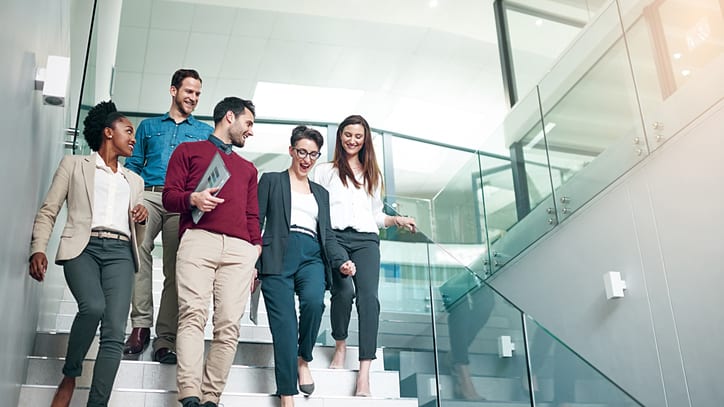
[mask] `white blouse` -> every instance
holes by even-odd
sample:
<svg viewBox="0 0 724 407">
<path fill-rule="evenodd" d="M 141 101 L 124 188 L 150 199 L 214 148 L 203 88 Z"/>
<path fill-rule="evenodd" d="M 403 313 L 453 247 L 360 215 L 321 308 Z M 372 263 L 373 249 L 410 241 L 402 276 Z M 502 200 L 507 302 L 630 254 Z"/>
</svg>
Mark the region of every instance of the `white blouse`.
<svg viewBox="0 0 724 407">
<path fill-rule="evenodd" d="M 303 227 L 313 231 L 317 231 L 318 206 L 313 194 L 305 194 L 291 190 L 291 216 L 290 225 L 294 225 Z"/>
<path fill-rule="evenodd" d="M 351 182 L 345 187 L 339 177 L 338 172 L 331 162 L 316 165 L 312 180 L 326 188 L 329 193 L 331 222 L 333 229 L 341 230 L 350 227 L 359 232 L 366 232 L 379 234 L 379 229 L 385 227 L 384 223 L 386 216 L 383 211 L 383 204 L 381 198 L 381 189 L 378 185 L 374 190 L 373 195 L 369 195 L 365 187 L 355 188 Z M 362 181 L 361 173 L 358 179 Z"/>
<path fill-rule="evenodd" d="M 97 228 L 118 231 L 130 237 L 131 233 L 129 225 L 130 189 L 129 184 L 121 170 L 122 165 L 119 161 L 117 172 L 114 173 L 111 168 L 107 166 L 101 157 L 95 152 L 95 166 L 92 214 L 92 220 L 91 229 Z"/>
</svg>

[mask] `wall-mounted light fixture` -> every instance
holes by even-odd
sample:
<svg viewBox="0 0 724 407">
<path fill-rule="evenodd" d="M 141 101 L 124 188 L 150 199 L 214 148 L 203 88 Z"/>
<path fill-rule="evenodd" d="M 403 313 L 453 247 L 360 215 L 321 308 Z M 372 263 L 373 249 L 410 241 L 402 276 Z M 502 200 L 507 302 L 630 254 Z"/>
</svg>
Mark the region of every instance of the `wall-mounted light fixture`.
<svg viewBox="0 0 724 407">
<path fill-rule="evenodd" d="M 626 288 L 626 283 L 621 277 L 621 273 L 616 271 L 610 271 L 603 274 L 606 297 L 607 299 L 620 298 L 624 297 L 624 291 Z"/>
<path fill-rule="evenodd" d="M 508 358 L 513 356 L 513 352 L 515 349 L 515 344 L 512 340 L 511 336 L 503 335 L 498 337 L 498 352 L 500 358 Z"/>
<path fill-rule="evenodd" d="M 43 104 L 57 106 L 64 106 L 68 87 L 70 68 L 70 58 L 57 56 L 48 56 L 47 63 L 45 68 L 38 68 L 36 72 L 35 85 L 35 89 L 42 91 Z"/>
</svg>

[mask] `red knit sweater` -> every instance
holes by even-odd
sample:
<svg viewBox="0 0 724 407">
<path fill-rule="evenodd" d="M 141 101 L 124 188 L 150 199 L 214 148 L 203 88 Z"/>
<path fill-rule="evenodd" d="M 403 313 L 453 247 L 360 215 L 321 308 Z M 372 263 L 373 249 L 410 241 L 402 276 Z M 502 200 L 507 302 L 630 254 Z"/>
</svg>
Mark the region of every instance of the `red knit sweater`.
<svg viewBox="0 0 724 407">
<path fill-rule="evenodd" d="M 163 204 L 167 211 L 180 213 L 179 237 L 188 229 L 201 229 L 242 239 L 254 244 L 261 244 L 257 190 L 257 170 L 252 163 L 235 153 L 227 154 L 221 151 L 211 142 L 205 141 L 183 143 L 177 146 L 169 161 L 162 198 Z M 216 196 L 225 200 L 213 210 L 204 214 L 198 224 L 194 224 L 191 215 L 190 195 L 195 189 L 216 152 L 219 152 L 231 176 Z"/>
</svg>

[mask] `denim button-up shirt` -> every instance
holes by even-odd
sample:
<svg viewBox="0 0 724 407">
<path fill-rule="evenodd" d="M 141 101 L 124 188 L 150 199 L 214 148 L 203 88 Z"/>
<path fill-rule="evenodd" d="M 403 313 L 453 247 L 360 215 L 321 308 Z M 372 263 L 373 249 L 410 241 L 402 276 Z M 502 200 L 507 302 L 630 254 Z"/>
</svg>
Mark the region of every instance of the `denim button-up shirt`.
<svg viewBox="0 0 724 407">
<path fill-rule="evenodd" d="M 182 122 L 177 124 L 167 113 L 162 116 L 144 119 L 139 125 L 136 134 L 136 142 L 132 156 L 127 158 L 125 162 L 125 167 L 139 174 L 144 180 L 146 187 L 164 185 L 168 162 L 176 146 L 184 142 L 208 140 L 209 135 L 213 133 L 213 128 L 207 124 L 200 121 L 191 116 Z"/>
</svg>

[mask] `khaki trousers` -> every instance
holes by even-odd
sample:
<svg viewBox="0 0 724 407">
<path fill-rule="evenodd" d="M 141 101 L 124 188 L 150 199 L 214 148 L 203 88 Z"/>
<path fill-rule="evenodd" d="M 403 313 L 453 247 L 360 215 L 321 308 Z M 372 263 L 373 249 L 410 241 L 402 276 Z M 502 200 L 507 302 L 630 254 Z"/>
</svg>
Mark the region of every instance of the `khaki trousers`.
<svg viewBox="0 0 724 407">
<path fill-rule="evenodd" d="M 152 293 L 154 240 L 158 234 L 162 233 L 163 255 L 163 269 L 164 281 L 156 324 L 156 339 L 153 345 L 154 352 L 160 348 L 169 348 L 175 350 L 175 342 L 177 327 L 178 306 L 177 302 L 175 262 L 179 241 L 179 214 L 166 211 L 162 204 L 162 192 L 144 191 L 144 205 L 148 211 L 148 216 L 146 232 L 139 246 L 140 268 L 135 275 L 134 290 L 132 301 L 131 322 L 133 328 L 148 328 L 153 326 L 153 297 Z"/>
<path fill-rule="evenodd" d="M 225 385 L 236 352 L 240 328 L 240 321 L 249 298 L 254 266 L 258 256 L 257 248 L 244 240 L 199 229 L 189 229 L 183 234 L 178 251 L 176 273 L 179 309 L 178 330 L 176 347 L 178 355 L 177 380 L 179 400 L 194 396 L 205 402 L 210 401 L 217 404 Z M 208 317 L 209 303 L 213 298 L 213 339 L 204 364 L 204 330 Z"/>
</svg>

